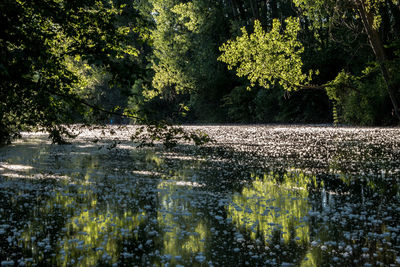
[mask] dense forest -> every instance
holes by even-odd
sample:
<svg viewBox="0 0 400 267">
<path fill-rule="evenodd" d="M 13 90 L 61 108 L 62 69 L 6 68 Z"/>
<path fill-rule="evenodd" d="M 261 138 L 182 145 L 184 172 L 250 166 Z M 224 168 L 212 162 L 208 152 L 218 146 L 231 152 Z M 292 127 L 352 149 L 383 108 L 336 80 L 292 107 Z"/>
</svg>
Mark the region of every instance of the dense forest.
<svg viewBox="0 0 400 267">
<path fill-rule="evenodd" d="M 67 0 L 4 0 L 0 5 L 0 143 L 8 142 L 22 130 L 40 128 L 55 133 L 60 130 L 58 125 L 72 123 L 133 123 L 148 124 L 161 121 L 172 123 L 334 123 L 358 125 L 393 125 L 399 122 L 400 70 L 400 6 L 397 0 L 194 0 Z"/>
</svg>

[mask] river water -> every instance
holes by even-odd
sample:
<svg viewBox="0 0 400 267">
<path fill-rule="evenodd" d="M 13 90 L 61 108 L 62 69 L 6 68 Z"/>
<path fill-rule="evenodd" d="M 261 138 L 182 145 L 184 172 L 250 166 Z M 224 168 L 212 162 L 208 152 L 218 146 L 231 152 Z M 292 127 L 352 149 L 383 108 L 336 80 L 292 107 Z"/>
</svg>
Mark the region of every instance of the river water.
<svg viewBox="0 0 400 267">
<path fill-rule="evenodd" d="M 129 139 L 135 128 L 122 126 L 74 128 L 79 136 L 67 145 L 52 145 L 44 133 L 24 133 L 22 139 L 0 149 L 0 258 L 2 266 L 76 266 L 287 266 L 400 266 L 400 128 L 337 128 L 322 126 L 219 126 L 185 127 L 189 130 L 201 129 L 216 141 L 200 147 L 182 143 L 171 149 L 164 149 L 161 144 L 154 147 L 140 147 Z"/>
</svg>

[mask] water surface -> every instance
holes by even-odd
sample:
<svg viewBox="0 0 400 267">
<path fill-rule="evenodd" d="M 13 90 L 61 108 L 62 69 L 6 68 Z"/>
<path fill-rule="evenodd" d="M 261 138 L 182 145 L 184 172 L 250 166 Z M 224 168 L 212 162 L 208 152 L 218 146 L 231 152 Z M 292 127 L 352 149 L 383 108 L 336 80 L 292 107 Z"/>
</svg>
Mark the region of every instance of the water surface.
<svg viewBox="0 0 400 267">
<path fill-rule="evenodd" d="M 49 265 L 150 266 L 154 265 L 189 266 L 324 266 L 329 265 L 356 266 L 400 266 L 400 128 L 350 128 L 271 126 L 213 126 L 201 128 L 217 141 L 202 148 L 183 143 L 168 151 L 161 146 L 140 148 L 128 139 L 133 129 L 120 127 L 84 129 L 70 145 L 51 145 L 45 135 L 25 133 L 23 139 L 0 149 L 0 257 L 2 265 Z M 187 127 L 194 130 L 201 127 Z"/>
</svg>

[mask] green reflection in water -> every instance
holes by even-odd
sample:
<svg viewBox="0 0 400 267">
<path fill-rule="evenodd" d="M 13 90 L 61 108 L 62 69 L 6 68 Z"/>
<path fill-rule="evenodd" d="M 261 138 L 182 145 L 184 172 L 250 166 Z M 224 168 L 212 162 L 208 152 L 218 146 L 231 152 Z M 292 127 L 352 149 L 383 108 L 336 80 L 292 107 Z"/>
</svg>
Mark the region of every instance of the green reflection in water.
<svg viewBox="0 0 400 267">
<path fill-rule="evenodd" d="M 25 248 L 29 249 L 37 255 L 37 261 L 40 262 L 47 256 L 35 253 L 42 250 L 41 246 L 50 253 L 55 253 L 56 257 L 52 259 L 52 263 L 58 266 L 68 266 L 72 264 L 79 264 L 83 266 L 95 266 L 102 262 L 114 263 L 117 262 L 120 254 L 120 241 L 124 238 L 139 238 L 136 231 L 146 218 L 145 211 L 138 212 L 134 212 L 130 210 L 121 210 L 117 212 L 108 207 L 99 204 L 97 198 L 99 197 L 89 189 L 79 186 L 76 192 L 57 192 L 52 198 L 48 200 L 44 208 L 41 212 L 47 214 L 57 214 L 61 215 L 61 208 L 66 214 L 64 224 L 58 225 L 60 229 L 56 229 L 56 225 L 52 226 L 51 223 L 45 223 L 41 222 L 40 227 L 44 229 L 38 230 L 38 224 L 31 224 L 27 226 L 21 236 L 24 241 Z M 46 227 L 57 231 L 61 231 L 62 237 L 54 240 L 54 236 L 45 238 L 40 242 L 35 242 L 37 233 L 44 233 L 49 231 Z"/>
<path fill-rule="evenodd" d="M 150 151 L 150 150 L 146 152 L 145 157 L 145 163 L 146 161 L 149 166 L 147 167 L 149 167 L 153 165 L 155 167 L 159 167 L 164 163 L 163 159 L 158 156 L 154 151 Z"/>
<path fill-rule="evenodd" d="M 159 208 L 157 214 L 157 218 L 160 228 L 165 229 L 161 232 L 162 248 L 162 254 L 167 255 L 176 256 L 169 262 L 174 265 L 179 262 L 180 258 L 186 260 L 192 258 L 199 253 L 204 253 L 206 250 L 206 239 L 210 236 L 210 232 L 206 224 L 197 213 L 197 209 L 191 206 L 190 197 L 185 189 L 173 182 L 169 181 L 164 181 L 159 184 L 157 188 L 160 190 L 159 197 Z"/>
<path fill-rule="evenodd" d="M 321 257 L 321 251 L 316 249 L 311 249 L 313 250 L 309 250 L 301 263 L 300 267 L 311 267 L 320 266 L 317 259 Z"/>
<path fill-rule="evenodd" d="M 79 259 L 79 256 L 85 256 L 80 262 L 83 266 L 92 266 L 97 264 L 101 261 L 108 261 L 112 263 L 118 262 L 119 254 L 119 239 L 124 238 L 130 238 L 133 236 L 137 239 L 137 231 L 135 231 L 144 220 L 146 216 L 144 212 L 135 214 L 131 211 L 126 211 L 120 214 L 109 211 L 96 212 L 94 211 L 84 211 L 83 213 L 70 219 L 66 226 L 70 234 L 59 243 L 61 255 L 57 258 L 58 263 L 64 263 L 64 265 L 72 259 Z M 96 201 L 92 201 L 92 207 L 96 207 Z"/>
<path fill-rule="evenodd" d="M 282 178 L 273 173 L 267 174 L 262 178 L 256 177 L 254 182 L 249 186 L 244 188 L 241 193 L 233 195 L 233 202 L 228 208 L 228 214 L 238 226 L 246 229 L 250 234 L 251 238 L 256 238 L 260 236 L 268 240 L 273 237 L 274 232 L 278 230 L 280 231 L 285 242 L 293 240 L 304 243 L 309 243 L 309 226 L 302 220 L 311 208 L 308 202 L 308 186 L 313 180 L 315 183 L 315 177 L 308 176 L 303 173 L 292 172 L 284 174 Z"/>
<path fill-rule="evenodd" d="M 120 257 L 121 239 L 138 239 L 138 228 L 146 219 L 145 211 L 134 209 L 127 209 L 126 198 L 136 199 L 135 193 L 130 190 L 126 191 L 124 196 L 115 195 L 112 182 L 106 186 L 100 182 L 101 178 L 96 173 L 99 163 L 99 157 L 87 157 L 84 162 L 74 161 L 70 162 L 72 168 L 84 165 L 85 173 L 72 173 L 74 183 L 67 180 L 58 182 L 57 190 L 44 192 L 45 198 L 39 202 L 39 206 L 32 210 L 32 218 L 41 218 L 41 219 L 28 224 L 21 235 L 21 240 L 26 250 L 32 252 L 34 262 L 43 263 L 45 259 L 49 264 L 60 266 L 67 266 L 76 264 L 84 266 L 93 266 L 105 263 L 116 263 Z M 111 198 L 112 203 L 108 203 Z"/>
</svg>

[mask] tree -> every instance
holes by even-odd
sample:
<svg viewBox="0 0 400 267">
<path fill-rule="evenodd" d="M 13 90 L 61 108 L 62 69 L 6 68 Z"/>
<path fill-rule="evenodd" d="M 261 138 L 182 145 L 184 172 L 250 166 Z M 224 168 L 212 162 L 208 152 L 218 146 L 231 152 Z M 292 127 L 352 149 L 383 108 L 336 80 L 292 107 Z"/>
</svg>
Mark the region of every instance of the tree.
<svg viewBox="0 0 400 267">
<path fill-rule="evenodd" d="M 399 108 L 394 80 L 395 73 L 389 70 L 388 60 L 381 36 L 378 31 L 381 19 L 379 10 L 389 4 L 384 1 L 366 1 L 362 0 L 350 1 L 338 1 L 322 0 L 318 1 L 300 0 L 293 0 L 301 15 L 300 20 L 289 19 L 284 30 L 278 21 L 274 21 L 273 27 L 268 33 L 264 32 L 259 22 L 255 21 L 254 34 L 248 35 L 245 29 L 242 29 L 242 36 L 233 41 L 229 41 L 221 47 L 222 54 L 219 59 L 228 64 L 228 68 L 236 68 L 237 76 L 246 76 L 253 86 L 256 82 L 261 86 L 267 88 L 277 82 L 286 90 L 307 89 L 311 88 L 324 89 L 340 86 L 336 82 L 344 80 L 339 77 L 320 86 L 310 85 L 313 72 L 312 69 L 305 75 L 302 53 L 304 49 L 304 44 L 299 42 L 299 33 L 311 30 L 315 37 L 314 41 L 320 42 L 320 49 L 324 49 L 320 32 L 326 32 L 325 36 L 332 37 L 331 26 L 340 19 L 343 23 L 344 18 L 349 18 L 347 22 L 360 17 L 379 66 L 397 118 L 400 119 Z M 359 30 L 351 23 L 349 27 L 353 30 Z M 356 38 L 360 34 L 356 32 Z M 389 41 L 394 42 L 393 38 Z M 343 75 L 343 72 L 338 74 Z"/>
<path fill-rule="evenodd" d="M 388 69 L 388 63 L 389 59 L 386 54 L 384 46 L 385 46 L 379 31 L 382 25 L 382 19 L 381 12 L 384 7 L 388 8 L 391 3 L 399 5 L 397 0 L 384 1 L 380 0 L 362 0 L 335 2 L 328 0 L 311 1 L 307 0 L 294 0 L 295 5 L 301 9 L 304 15 L 311 17 L 313 22 L 321 21 L 321 17 L 318 14 L 324 6 L 332 6 L 331 10 L 335 10 L 339 13 L 351 13 L 353 17 L 360 17 L 364 30 L 368 37 L 369 43 L 373 51 L 380 68 L 385 84 L 387 91 L 392 103 L 395 116 L 400 120 L 400 116 L 399 103 L 397 97 L 398 88 L 395 88 L 394 78 L 395 74 Z M 331 13 L 327 15 L 333 20 L 341 18 Z M 393 39 L 388 41 L 387 45 L 394 41 Z"/>
<path fill-rule="evenodd" d="M 127 36 L 133 31 L 133 27 L 121 24 L 119 19 L 127 4 L 114 1 L 61 1 L 57 0 L 41 1 L 6 1 L 1 4 L 0 21 L 1 26 L 0 35 L 1 60 L 0 65 L 0 97 L 1 101 L 0 112 L 0 143 L 9 142 L 11 138 L 21 130 L 27 127 L 38 126 L 44 127 L 50 131 L 55 129 L 60 122 L 67 122 L 71 119 L 70 112 L 72 106 L 79 110 L 81 106 L 81 100 L 74 90 L 83 85 L 79 75 L 71 69 L 70 60 L 81 60 L 86 64 L 111 65 L 114 60 L 137 55 L 138 51 Z"/>
<path fill-rule="evenodd" d="M 246 76 L 250 81 L 252 86 L 258 85 L 267 89 L 277 81 L 286 91 L 296 90 L 307 86 L 311 80 L 312 70 L 309 71 L 308 75 L 303 72 L 302 67 L 303 63 L 301 59 L 301 55 L 304 50 L 303 45 L 299 42 L 297 38 L 300 27 L 298 19 L 288 17 L 285 21 L 287 26 L 283 32 L 279 20 L 275 18 L 271 31 L 267 33 L 262 29 L 260 22 L 256 20 L 254 24 L 254 33 L 249 35 L 244 27 L 242 29 L 242 36 L 238 37 L 233 41 L 229 41 L 220 47 L 222 54 L 218 59 L 228 64 L 228 69 L 236 68 L 237 75 L 241 77 Z"/>
<path fill-rule="evenodd" d="M 210 109 L 218 109 L 218 103 L 221 98 L 220 94 L 224 91 L 218 86 L 223 78 L 225 70 L 217 60 L 219 39 L 223 22 L 221 24 L 222 12 L 217 1 L 206 0 L 198 0 L 187 2 L 175 0 L 153 0 L 153 14 L 156 25 L 152 33 L 152 37 L 154 53 L 152 66 L 154 73 L 152 84 L 157 93 L 172 104 L 175 100 L 179 100 L 182 107 L 189 106 L 197 110 L 201 109 L 200 116 L 210 110 L 210 114 L 214 113 Z M 207 99 L 208 108 L 198 108 L 203 99 Z"/>
<path fill-rule="evenodd" d="M 373 50 L 380 67 L 387 89 L 389 95 L 394 109 L 394 113 L 400 121 L 400 106 L 396 94 L 396 90 L 393 84 L 391 75 L 386 65 L 388 60 L 380 35 L 378 31 L 379 27 L 379 22 L 377 21 L 379 18 L 378 12 L 380 3 L 385 1 L 376 1 L 356 0 L 356 7 L 359 13 L 369 40 L 371 46 Z"/>
<path fill-rule="evenodd" d="M 153 86 L 160 91 L 166 90 L 169 88 L 176 92 L 194 91 L 199 87 L 201 82 L 206 80 L 211 77 L 210 73 L 215 69 L 213 59 L 213 49 L 211 41 L 209 40 L 214 10 L 208 5 L 208 1 L 202 0 L 198 0 L 185 3 L 175 0 L 155 0 L 153 3 L 153 12 L 156 25 L 152 35 L 154 54 L 153 68 L 155 72 L 153 80 Z"/>
</svg>

